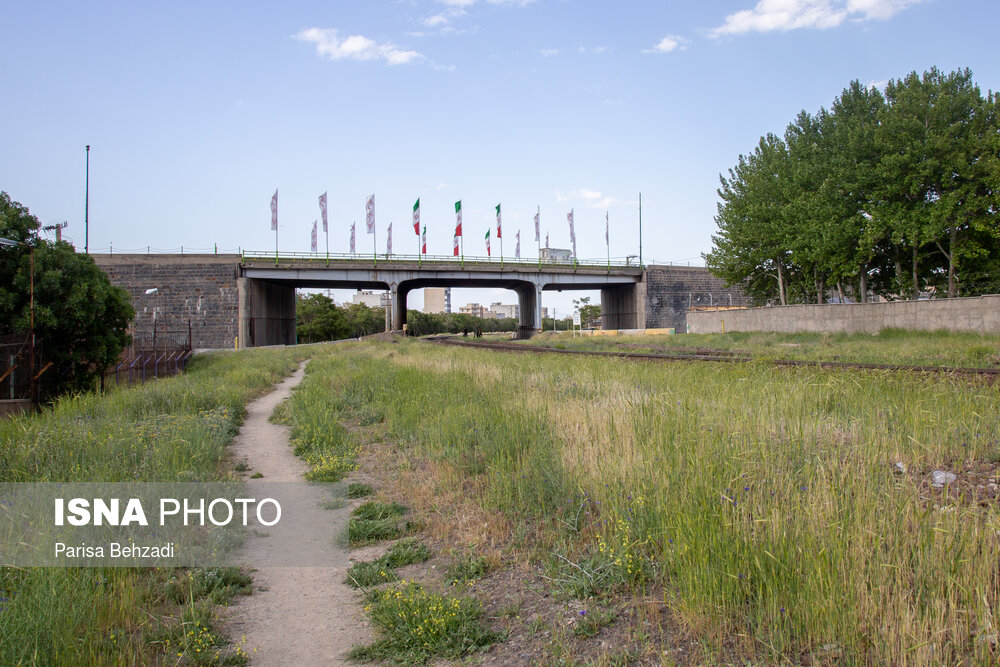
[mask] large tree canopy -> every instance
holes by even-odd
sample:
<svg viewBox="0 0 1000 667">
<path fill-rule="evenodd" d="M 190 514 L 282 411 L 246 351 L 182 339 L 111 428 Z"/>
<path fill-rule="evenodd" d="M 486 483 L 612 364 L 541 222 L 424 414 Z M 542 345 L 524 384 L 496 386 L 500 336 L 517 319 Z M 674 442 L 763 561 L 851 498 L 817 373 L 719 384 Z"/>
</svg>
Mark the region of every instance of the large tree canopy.
<svg viewBox="0 0 1000 667">
<path fill-rule="evenodd" d="M 742 284 L 758 303 L 822 302 L 834 287 L 841 299 L 863 300 L 875 294 L 891 298 L 917 298 L 922 294 L 957 296 L 999 291 L 1000 283 L 996 258 L 1000 250 L 1000 96 L 991 92 L 983 96 L 968 69 L 945 74 L 934 68 L 920 76 L 916 72 L 888 83 L 884 93 L 854 81 L 826 108 L 812 115 L 803 110 L 780 138 L 772 134 L 762 137 L 753 154 L 739 156 L 737 165 L 721 178 L 713 248 L 705 257 L 709 269 L 732 284 Z"/>
<path fill-rule="evenodd" d="M 98 374 L 117 361 L 129 338 L 127 330 L 134 314 L 127 292 L 112 285 L 107 277 L 89 256 L 79 254 L 66 242 L 53 243 L 37 237 L 39 222 L 24 206 L 12 200 L 6 192 L 0 192 L 0 236 L 18 242 L 17 246 L 0 248 L 0 334 L 27 332 L 31 325 L 31 287 L 34 282 L 34 326 L 43 361 L 53 363 L 52 369 L 43 376 L 46 393 L 91 389 Z"/>
</svg>

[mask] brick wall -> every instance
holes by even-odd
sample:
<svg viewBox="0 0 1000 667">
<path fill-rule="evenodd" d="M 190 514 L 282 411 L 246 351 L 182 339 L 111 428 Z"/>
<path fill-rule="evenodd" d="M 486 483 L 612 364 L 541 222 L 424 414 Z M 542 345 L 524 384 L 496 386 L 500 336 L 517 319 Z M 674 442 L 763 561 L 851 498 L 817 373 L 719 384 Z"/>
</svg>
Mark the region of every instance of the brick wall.
<svg viewBox="0 0 1000 667">
<path fill-rule="evenodd" d="M 740 287 L 727 287 L 724 281 L 712 275 L 705 267 L 648 266 L 646 270 L 646 316 L 645 327 L 650 328 L 675 328 L 678 334 L 685 332 L 689 307 L 699 307 L 712 305 L 733 306 L 749 305 L 749 300 Z"/>
<path fill-rule="evenodd" d="M 134 334 L 138 342 L 152 336 L 154 312 L 156 312 L 158 344 L 186 341 L 189 321 L 194 348 L 232 348 L 238 332 L 239 306 L 237 284 L 238 267 L 240 259 L 239 255 L 105 255 L 90 255 L 108 275 L 112 283 L 129 291 L 136 313 Z M 157 294 L 146 295 L 145 290 L 157 287 Z"/>
</svg>

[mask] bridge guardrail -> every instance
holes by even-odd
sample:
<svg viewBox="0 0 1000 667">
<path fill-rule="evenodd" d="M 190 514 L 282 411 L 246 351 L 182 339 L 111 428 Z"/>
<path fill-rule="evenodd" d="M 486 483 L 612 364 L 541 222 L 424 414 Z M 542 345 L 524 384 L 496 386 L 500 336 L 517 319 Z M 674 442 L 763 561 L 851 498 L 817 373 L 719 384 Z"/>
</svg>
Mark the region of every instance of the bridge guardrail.
<svg viewBox="0 0 1000 667">
<path fill-rule="evenodd" d="M 557 260 L 525 259 L 473 256 L 457 258 L 452 255 L 431 255 L 381 254 L 377 256 L 360 253 L 338 253 L 284 252 L 276 254 L 272 252 L 243 250 L 241 254 L 242 260 L 261 260 L 278 263 L 285 261 L 303 261 L 328 264 L 346 262 L 371 262 L 374 267 L 380 263 L 435 264 L 445 264 L 451 266 L 463 266 L 467 264 L 477 266 L 539 268 L 547 267 L 601 269 L 641 269 L 641 265 L 629 261 L 581 259 Z"/>
</svg>

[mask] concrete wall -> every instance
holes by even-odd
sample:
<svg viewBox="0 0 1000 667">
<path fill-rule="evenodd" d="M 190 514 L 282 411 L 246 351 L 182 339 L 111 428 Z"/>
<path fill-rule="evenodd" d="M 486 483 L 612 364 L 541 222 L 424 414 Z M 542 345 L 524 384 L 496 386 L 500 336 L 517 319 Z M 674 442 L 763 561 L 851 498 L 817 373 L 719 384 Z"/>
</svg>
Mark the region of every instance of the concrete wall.
<svg viewBox="0 0 1000 667">
<path fill-rule="evenodd" d="M 239 311 L 237 279 L 240 256 L 236 255 L 120 255 L 92 254 L 93 258 L 109 277 L 112 283 L 128 291 L 136 311 L 135 330 L 137 340 L 152 334 L 153 312 L 157 312 L 157 326 L 160 337 L 166 332 L 169 345 L 171 332 L 186 342 L 186 331 L 190 320 L 193 348 L 232 348 L 238 332 Z M 156 287 L 157 294 L 146 296 L 145 290 Z"/>
<path fill-rule="evenodd" d="M 983 333 L 1000 333 L 1000 294 L 980 297 L 856 304 L 797 305 L 722 311 L 700 311 L 687 313 L 691 333 L 717 333 L 722 331 L 724 322 L 725 332 L 748 331 L 873 333 L 885 328 L 932 330 L 942 329 Z"/>
<path fill-rule="evenodd" d="M 639 283 L 634 285 L 625 285 L 601 289 L 601 327 L 608 330 L 627 329 L 636 329 L 645 321 L 646 283 Z"/>
<path fill-rule="evenodd" d="M 648 266 L 645 273 L 646 309 L 644 327 L 648 329 L 661 328 L 674 328 L 679 333 L 684 333 L 688 320 L 689 307 L 714 305 L 733 306 L 749 305 L 750 301 L 740 287 L 727 287 L 724 281 L 712 275 L 705 267 Z"/>
<path fill-rule="evenodd" d="M 295 288 L 289 285 L 253 279 L 239 278 L 239 286 L 241 314 L 239 348 L 275 345 L 291 345 L 297 343 L 296 328 L 296 311 Z"/>
</svg>

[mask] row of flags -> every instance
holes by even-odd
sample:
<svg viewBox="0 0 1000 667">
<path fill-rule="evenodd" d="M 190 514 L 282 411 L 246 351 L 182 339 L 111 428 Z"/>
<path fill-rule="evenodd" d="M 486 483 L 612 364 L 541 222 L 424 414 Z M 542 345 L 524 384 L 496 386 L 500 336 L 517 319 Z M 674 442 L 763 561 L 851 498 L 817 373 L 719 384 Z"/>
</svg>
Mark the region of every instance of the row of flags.
<svg viewBox="0 0 1000 667">
<path fill-rule="evenodd" d="M 418 197 L 412 208 L 412 221 L 414 232 L 420 239 L 421 254 L 427 254 L 426 225 L 421 228 L 420 215 L 420 200 Z M 455 201 L 456 225 L 453 238 L 453 256 L 460 256 L 460 238 L 464 238 L 462 228 L 462 201 Z M 374 193 L 366 199 L 366 233 L 374 235 L 376 232 L 375 219 L 375 197 Z M 327 247 L 329 238 L 327 191 L 318 197 L 323 232 L 327 233 Z M 277 235 L 278 225 L 278 190 L 276 189 L 271 201 L 271 228 Z M 573 257 L 577 257 L 577 250 L 574 221 L 574 208 L 567 214 Z M 319 220 L 315 220 L 311 232 L 311 252 L 316 253 L 318 249 L 318 228 Z M 496 238 L 502 240 L 502 224 L 501 203 L 495 206 L 496 214 Z M 350 227 L 350 251 L 353 255 L 356 251 L 356 221 Z M 534 216 L 535 241 L 540 243 L 540 206 Z M 387 254 L 392 254 L 392 222 L 387 229 Z M 487 255 L 491 256 L 491 228 L 485 233 L 485 244 Z M 520 259 L 520 229 L 516 234 L 515 258 Z M 606 211 L 605 241 L 609 248 L 609 215 Z M 549 249 L 549 234 L 547 231 L 545 241 L 545 248 Z"/>
</svg>

